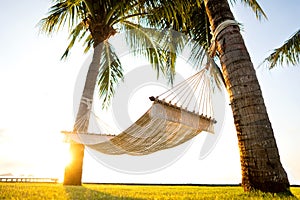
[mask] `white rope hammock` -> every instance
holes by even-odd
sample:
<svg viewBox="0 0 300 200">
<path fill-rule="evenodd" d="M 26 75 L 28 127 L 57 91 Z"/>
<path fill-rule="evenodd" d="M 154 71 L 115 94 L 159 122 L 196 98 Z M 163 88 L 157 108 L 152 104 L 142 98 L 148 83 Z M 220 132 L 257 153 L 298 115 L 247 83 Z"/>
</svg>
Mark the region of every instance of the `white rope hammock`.
<svg viewBox="0 0 300 200">
<path fill-rule="evenodd" d="M 211 82 L 206 68 L 162 94 L 156 97 L 149 97 L 153 103 L 150 109 L 128 128 L 118 135 L 111 135 L 84 133 L 79 131 L 73 132 L 62 131 L 70 142 L 82 143 L 90 148 L 105 154 L 116 155 L 124 154 L 135 155 L 145 155 L 180 145 L 191 139 L 203 131 L 214 133 L 213 126 L 216 122 L 213 116 L 213 112 L 211 96 Z M 74 130 L 81 130 L 88 122 L 91 112 L 91 100 L 84 98 L 82 99 L 89 109 L 88 112 L 75 122 Z"/>
</svg>

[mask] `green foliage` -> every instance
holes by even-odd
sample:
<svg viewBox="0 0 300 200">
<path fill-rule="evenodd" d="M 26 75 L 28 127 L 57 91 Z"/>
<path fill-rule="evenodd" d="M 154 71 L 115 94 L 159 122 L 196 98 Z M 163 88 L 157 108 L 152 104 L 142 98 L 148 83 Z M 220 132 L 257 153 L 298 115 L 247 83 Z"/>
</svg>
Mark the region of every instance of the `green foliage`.
<svg viewBox="0 0 300 200">
<path fill-rule="evenodd" d="M 85 48 L 84 52 L 87 53 L 93 43 L 93 39 L 91 35 L 86 27 L 86 25 L 82 21 L 70 32 L 69 37 L 70 41 L 68 46 L 62 56 L 61 59 L 64 59 L 68 57 L 70 51 L 74 45 L 77 40 L 80 41 L 84 38 L 85 38 L 84 43 Z"/>
<path fill-rule="evenodd" d="M 96 199 L 116 199 L 114 200 L 123 199 L 127 199 L 136 200 L 145 199 L 149 200 L 154 199 L 158 200 L 169 199 L 174 199 L 178 200 L 182 199 L 237 199 L 235 200 L 244 199 L 259 199 L 263 200 L 280 199 L 291 199 L 289 200 L 300 198 L 300 188 L 293 187 L 291 189 L 295 197 L 282 195 L 275 195 L 268 193 L 257 192 L 249 193 L 245 193 L 241 187 L 237 186 L 232 187 L 218 186 L 211 187 L 203 186 L 167 186 L 123 185 L 116 185 L 86 184 L 82 186 L 64 186 L 60 184 L 34 183 L 0 183 L 0 199 L 41 200 L 45 199 L 68 200 L 82 200 L 87 199 L 91 200 Z"/>
<path fill-rule="evenodd" d="M 73 1 L 67 0 L 65 1 L 61 0 L 52 1 L 55 3 L 50 8 L 48 13 L 49 15 L 41 20 L 40 20 L 39 24 L 40 30 L 43 33 L 49 34 L 49 35 L 55 32 L 59 31 L 63 29 L 64 29 L 66 25 L 70 30 L 85 18 L 87 10 L 87 9 L 83 1 Z"/>
<path fill-rule="evenodd" d="M 288 39 L 282 46 L 274 50 L 264 61 L 269 63 L 269 69 L 271 69 L 273 68 L 277 65 L 283 65 L 285 62 L 288 66 L 289 64 L 293 65 L 296 65 L 300 63 L 300 30 L 298 30 L 295 34 Z"/>
<path fill-rule="evenodd" d="M 239 1 L 245 5 L 245 6 L 250 7 L 255 14 L 257 19 L 261 20 L 263 18 L 267 19 L 267 16 L 259 4 L 256 0 L 241 0 Z M 236 0 L 230 0 L 231 3 L 234 4 L 238 1 Z"/>
<path fill-rule="evenodd" d="M 121 63 L 112 46 L 110 45 L 108 41 L 104 41 L 101 45 L 102 47 L 101 52 L 101 56 L 99 72 L 98 77 L 99 95 L 102 100 L 103 98 L 103 108 L 107 107 L 108 106 L 113 95 L 114 95 L 115 89 L 118 83 L 122 80 L 123 80 L 123 69 L 121 65 Z"/>
<path fill-rule="evenodd" d="M 132 29 L 135 31 L 127 31 L 127 41 L 130 45 L 136 54 L 139 54 L 149 60 L 159 76 L 160 71 L 172 84 L 175 73 L 175 68 L 176 56 L 179 50 L 183 48 L 183 42 L 177 38 L 176 42 L 170 42 L 170 34 L 167 39 L 163 33 L 157 35 L 158 31 L 144 31 L 148 28 L 143 28 L 140 22 L 147 19 L 146 15 L 159 19 L 163 18 L 160 12 L 168 13 L 169 18 L 173 18 L 176 13 L 171 10 L 175 7 L 162 7 L 159 1 L 132 0 L 128 1 L 123 0 L 119 1 L 109 0 L 105 1 L 89 0 L 54 0 L 52 5 L 49 10 L 48 15 L 39 22 L 40 32 L 50 35 L 57 31 L 68 30 L 69 34 L 69 43 L 61 58 L 63 59 L 68 57 L 75 43 L 82 42 L 84 47 L 84 52 L 88 52 L 91 47 L 103 43 L 104 46 L 101 58 L 100 68 L 98 77 L 99 95 L 103 101 L 103 107 L 107 107 L 113 94 L 116 86 L 123 77 L 123 69 L 121 63 L 112 47 L 107 41 L 112 36 L 118 31 Z M 151 13 L 154 10 L 160 10 L 155 14 Z"/>
<path fill-rule="evenodd" d="M 83 44 L 85 48 L 84 52 L 87 52 L 93 44 L 95 38 L 91 34 L 93 26 L 100 25 L 102 29 L 106 26 L 112 27 L 121 23 L 124 19 L 128 19 L 140 16 L 142 16 L 144 13 L 139 12 L 139 8 L 144 5 L 140 5 L 142 1 L 133 0 L 129 1 L 99 1 L 93 0 L 89 1 L 85 0 L 54 0 L 52 5 L 49 10 L 48 16 L 42 19 L 38 24 L 41 33 L 44 33 L 50 35 L 56 32 L 61 31 L 68 28 L 70 42 L 65 51 L 62 58 L 67 58 L 70 51 L 76 42 L 80 42 L 83 38 L 84 40 Z"/>
<path fill-rule="evenodd" d="M 131 0 L 127 1 L 123 0 L 118 1 L 110 0 L 103 1 L 91 0 L 54 0 L 52 5 L 49 10 L 48 15 L 39 22 L 40 31 L 50 35 L 56 32 L 67 28 L 69 35 L 69 43 L 65 51 L 62 56 L 62 59 L 68 57 L 72 48 L 76 42 L 82 42 L 84 47 L 84 52 L 88 52 L 93 45 L 103 42 L 105 47 L 103 53 L 101 63 L 100 73 L 98 77 L 99 94 L 103 101 L 103 106 L 106 107 L 114 93 L 117 84 L 123 77 L 122 70 L 122 66 L 113 49 L 106 41 L 119 30 L 126 30 L 127 41 L 136 54 L 138 54 L 149 60 L 159 77 L 160 71 L 168 80 L 172 85 L 175 74 L 175 67 L 177 56 L 181 53 L 188 41 L 193 45 L 191 59 L 196 67 L 202 66 L 202 60 L 206 55 L 206 51 L 210 45 L 211 34 L 209 30 L 209 24 L 204 5 L 202 0 L 195 1 L 163 0 L 152 0 L 148 1 L 144 0 Z M 240 1 L 251 7 L 258 17 L 265 16 L 265 14 L 259 5 L 255 0 L 242 0 Z M 101 29 L 102 38 L 95 37 L 95 30 Z M 235 4 L 237 0 L 231 0 Z M 187 37 L 178 33 L 184 33 Z M 151 31 L 150 27 L 156 29 Z M 130 29 L 135 31 L 127 31 Z"/>
<path fill-rule="evenodd" d="M 126 36 L 126 40 L 130 47 L 133 51 L 131 52 L 136 56 L 141 56 L 147 59 L 151 63 L 153 67 L 157 72 L 157 76 L 159 76 L 159 73 L 162 72 L 164 76 L 168 78 L 169 81 L 172 85 L 175 74 L 175 67 L 177 55 L 181 53 L 185 46 L 185 44 L 189 39 L 184 35 L 172 30 L 168 29 L 160 30 L 152 28 L 145 28 L 125 20 L 126 26 L 126 30 L 125 34 Z"/>
</svg>

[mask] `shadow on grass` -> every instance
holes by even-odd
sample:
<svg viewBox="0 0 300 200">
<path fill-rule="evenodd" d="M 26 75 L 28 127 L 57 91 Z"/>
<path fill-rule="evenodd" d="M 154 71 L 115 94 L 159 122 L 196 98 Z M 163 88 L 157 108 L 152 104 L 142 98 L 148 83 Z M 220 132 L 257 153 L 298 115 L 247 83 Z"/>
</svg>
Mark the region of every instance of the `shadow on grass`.
<svg viewBox="0 0 300 200">
<path fill-rule="evenodd" d="M 238 196 L 243 196 L 243 197 L 247 196 L 247 197 L 252 199 L 253 198 L 271 199 L 282 199 L 295 200 L 299 200 L 291 191 L 279 193 L 267 193 L 259 191 L 253 191 L 249 192 L 246 192 Z"/>
<path fill-rule="evenodd" d="M 100 199 L 111 200 L 121 200 L 119 199 L 126 200 L 144 200 L 146 199 L 130 197 L 126 196 L 120 196 L 114 195 L 107 193 L 95 190 L 82 186 L 64 186 L 65 191 L 68 198 L 68 199 L 73 200 L 96 200 Z"/>
<path fill-rule="evenodd" d="M 298 199 L 289 189 L 289 191 L 276 194 L 279 198 L 290 198 L 295 200 L 299 200 Z"/>
</svg>

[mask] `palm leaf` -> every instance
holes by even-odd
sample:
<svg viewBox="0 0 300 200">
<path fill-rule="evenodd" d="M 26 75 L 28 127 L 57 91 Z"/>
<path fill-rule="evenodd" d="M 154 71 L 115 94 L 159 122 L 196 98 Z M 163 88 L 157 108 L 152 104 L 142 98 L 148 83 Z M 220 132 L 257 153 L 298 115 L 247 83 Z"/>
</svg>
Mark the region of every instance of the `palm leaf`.
<svg viewBox="0 0 300 200">
<path fill-rule="evenodd" d="M 85 45 L 84 53 L 87 53 L 92 47 L 94 43 L 94 42 L 93 38 L 91 34 L 89 34 L 86 38 L 83 44 L 84 47 Z"/>
<path fill-rule="evenodd" d="M 69 44 L 61 58 L 62 59 L 67 58 L 69 54 L 70 51 L 74 45 L 74 44 L 77 40 L 80 41 L 83 37 L 89 38 L 89 36 L 85 36 L 88 34 L 88 30 L 85 25 L 84 22 L 80 22 L 70 33 L 69 37 L 70 41 Z"/>
<path fill-rule="evenodd" d="M 116 4 L 110 10 L 105 19 L 105 23 L 111 26 L 123 21 L 128 20 L 131 18 L 139 18 L 147 14 L 146 13 L 144 10 L 144 4 L 146 0 L 136 0 L 126 1 L 122 0 L 124 1 L 116 1 Z"/>
<path fill-rule="evenodd" d="M 159 38 L 160 45 L 164 51 L 167 61 L 165 69 L 166 69 L 166 75 L 170 83 L 173 84 L 174 77 L 175 73 L 175 68 L 177 56 L 181 54 L 185 47 L 187 42 L 189 41 L 189 38 L 184 35 L 184 34 L 168 29 L 169 30 L 164 30 L 159 33 L 163 37 Z"/>
<path fill-rule="evenodd" d="M 213 84 L 216 85 L 219 90 L 221 90 L 222 86 L 225 86 L 226 85 L 225 82 L 222 72 L 220 68 L 216 63 L 214 59 L 210 59 L 210 57 L 207 64 L 210 66 L 208 66 L 208 70 L 212 79 Z"/>
<path fill-rule="evenodd" d="M 240 0 L 241 3 L 246 4 L 244 5 L 250 7 L 255 14 L 257 19 L 261 20 L 263 18 L 267 19 L 267 15 L 266 14 L 263 10 L 259 4 L 256 0 Z M 234 4 L 238 1 L 236 0 L 230 0 L 231 3 Z"/>
<path fill-rule="evenodd" d="M 175 67 L 177 55 L 181 53 L 185 46 L 185 44 L 188 40 L 186 36 L 182 34 L 172 30 L 168 29 L 160 30 L 142 27 L 133 23 L 125 21 L 126 36 L 126 40 L 130 47 L 130 48 L 134 50 L 133 53 L 135 55 L 141 56 L 147 59 L 151 63 L 153 67 L 157 72 L 158 78 L 161 73 L 168 79 L 169 83 L 173 84 L 175 73 Z"/>
<path fill-rule="evenodd" d="M 101 56 L 99 73 L 98 78 L 99 93 L 99 97 L 103 100 L 103 108 L 107 108 L 109 104 L 111 99 L 115 93 L 115 89 L 118 83 L 123 80 L 123 69 L 121 63 L 112 46 L 106 41 L 104 41 L 103 44 L 103 48 L 101 51 Z"/>
<path fill-rule="evenodd" d="M 167 29 L 171 28 L 174 30 L 181 32 L 186 32 L 186 28 L 188 21 L 189 20 L 187 20 L 189 16 L 188 14 L 190 9 L 191 9 L 192 5 L 190 1 L 168 0 L 162 0 L 158 1 L 150 1 L 146 2 L 149 13 L 146 17 L 147 24 L 149 24 L 149 26 L 158 28 L 163 29 Z"/>
<path fill-rule="evenodd" d="M 156 35 L 160 34 L 154 29 L 146 28 L 141 27 L 141 26 L 128 21 L 124 21 L 123 23 L 126 30 L 125 34 L 126 36 L 126 40 L 130 47 L 130 48 L 134 50 L 133 53 L 136 57 L 138 55 L 143 57 L 147 59 L 151 63 L 153 67 L 157 72 L 158 77 L 161 71 L 164 75 L 166 71 L 164 63 L 167 61 L 164 55 L 161 47 L 158 40 L 156 40 L 160 37 Z"/>
<path fill-rule="evenodd" d="M 189 56 L 189 60 L 188 61 L 193 64 L 193 67 L 197 69 L 198 68 L 202 66 L 203 66 L 205 60 L 208 56 L 207 51 L 205 48 L 200 45 L 199 44 L 199 43 L 194 41 L 190 41 L 188 44 L 189 48 L 191 48 L 191 52 Z"/>
<path fill-rule="evenodd" d="M 64 1 L 58 0 L 56 0 L 56 4 L 50 7 L 48 14 L 50 14 L 49 15 L 41 20 L 38 24 L 40 28 L 40 32 L 48 34 L 51 34 L 64 28 L 67 23 L 67 26 L 70 30 L 79 23 L 82 19 L 83 10 L 82 9 L 82 1 L 80 0 L 72 0 L 74 1 L 68 0 Z"/>
<path fill-rule="evenodd" d="M 269 63 L 269 69 L 271 69 L 275 67 L 277 65 L 282 65 L 285 63 L 288 65 L 296 65 L 300 63 L 300 30 L 298 30 L 295 34 L 290 37 L 282 46 L 274 50 L 264 61 Z"/>
</svg>

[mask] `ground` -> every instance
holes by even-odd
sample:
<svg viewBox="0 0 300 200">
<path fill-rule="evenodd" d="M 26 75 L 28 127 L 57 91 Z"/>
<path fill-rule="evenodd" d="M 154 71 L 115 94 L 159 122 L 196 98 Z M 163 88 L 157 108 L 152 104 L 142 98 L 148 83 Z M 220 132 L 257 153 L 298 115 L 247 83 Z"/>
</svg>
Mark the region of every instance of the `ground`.
<svg viewBox="0 0 300 200">
<path fill-rule="evenodd" d="M 300 199 L 300 187 L 292 187 L 291 190 L 295 197 L 291 197 L 281 196 L 257 192 L 258 193 L 244 193 L 242 188 L 239 186 L 174 186 L 130 185 L 91 184 L 85 184 L 82 186 L 63 186 L 62 184 L 48 183 L 0 183 L 0 199 L 13 199 L 15 200 L 20 199 L 24 200 L 45 199 L 68 200 L 74 200 L 87 199 L 91 200 L 96 199 L 110 199 L 119 200 L 130 199 L 134 200 L 147 199 L 159 200 L 164 199 L 178 199 L 176 200 L 185 199 L 296 199 Z"/>
</svg>

